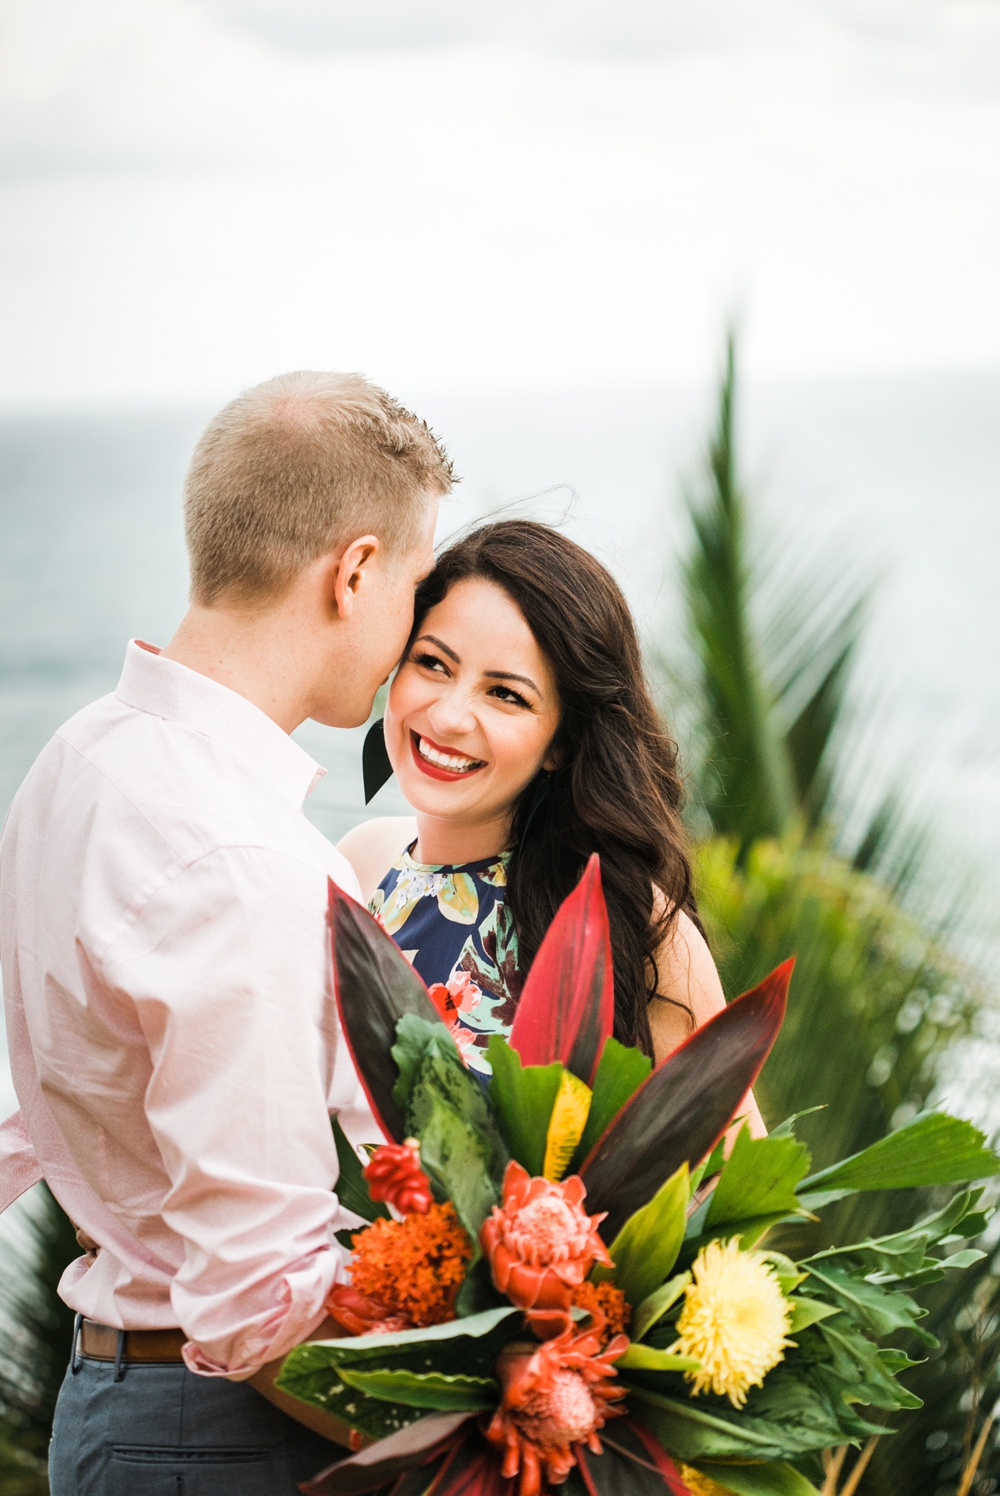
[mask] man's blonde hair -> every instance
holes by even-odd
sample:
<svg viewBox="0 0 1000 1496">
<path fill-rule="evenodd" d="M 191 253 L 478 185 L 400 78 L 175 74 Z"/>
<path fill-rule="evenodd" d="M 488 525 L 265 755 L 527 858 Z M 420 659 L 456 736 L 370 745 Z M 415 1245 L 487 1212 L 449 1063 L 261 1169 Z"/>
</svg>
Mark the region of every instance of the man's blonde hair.
<svg viewBox="0 0 1000 1496">
<path fill-rule="evenodd" d="M 381 539 L 389 556 L 403 554 L 416 543 L 426 516 L 428 492 L 446 493 L 455 477 L 448 456 L 427 425 L 360 375 L 304 371 L 284 374 L 243 392 L 212 420 L 198 442 L 184 484 L 185 527 L 191 563 L 193 602 L 208 606 L 221 600 L 253 604 L 277 598 L 304 566 L 339 545 L 371 532 Z"/>
</svg>

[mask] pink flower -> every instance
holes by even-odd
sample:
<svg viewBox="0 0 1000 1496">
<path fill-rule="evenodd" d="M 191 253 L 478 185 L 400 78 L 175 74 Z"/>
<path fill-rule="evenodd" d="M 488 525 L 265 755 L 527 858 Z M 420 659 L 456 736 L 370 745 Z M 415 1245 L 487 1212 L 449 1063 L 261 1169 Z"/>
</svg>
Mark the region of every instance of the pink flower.
<svg viewBox="0 0 1000 1496">
<path fill-rule="evenodd" d="M 463 969 L 458 969 L 451 974 L 446 984 L 438 982 L 431 985 L 428 990 L 432 1001 L 443 1019 L 451 1028 L 454 1024 L 459 1014 L 470 1012 L 475 1008 L 482 995 L 481 990 L 473 981 L 469 973 Z"/>
<path fill-rule="evenodd" d="M 613 1263 L 596 1229 L 605 1214 L 589 1217 L 581 1207 L 586 1191 L 578 1175 L 559 1182 L 531 1176 L 513 1159 L 505 1171 L 502 1206 L 495 1207 L 480 1231 L 480 1243 L 490 1263 L 494 1283 L 516 1306 L 529 1310 L 569 1312 L 573 1290 L 583 1282 L 595 1261 L 611 1267 Z"/>
</svg>

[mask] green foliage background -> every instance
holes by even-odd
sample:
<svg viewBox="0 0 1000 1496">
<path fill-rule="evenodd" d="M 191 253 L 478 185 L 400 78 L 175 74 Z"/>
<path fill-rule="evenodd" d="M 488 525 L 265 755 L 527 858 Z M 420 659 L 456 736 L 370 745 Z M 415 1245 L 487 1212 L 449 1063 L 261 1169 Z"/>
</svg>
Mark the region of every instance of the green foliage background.
<svg viewBox="0 0 1000 1496">
<path fill-rule="evenodd" d="M 918 826 L 906 823 L 904 795 L 892 789 L 859 828 L 848 769 L 853 761 L 852 675 L 871 596 L 871 586 L 850 560 L 803 561 L 800 551 L 762 553 L 739 477 L 735 444 L 737 386 L 734 342 L 729 338 L 714 431 L 700 479 L 687 494 L 692 534 L 682 572 L 688 635 L 687 658 L 662 660 L 667 718 L 684 724 L 683 746 L 691 781 L 697 893 L 726 994 L 748 990 L 789 953 L 798 955 L 786 1023 L 757 1087 L 769 1123 L 823 1103 L 826 1109 L 803 1118 L 797 1128 L 819 1168 L 865 1147 L 920 1110 L 933 1096 L 940 1058 L 973 1027 L 987 996 L 979 977 L 954 956 L 948 938 L 955 905 L 914 898 L 915 886 L 944 888 L 950 881 L 927 865 L 929 843 Z M 903 1380 L 924 1402 L 923 1409 L 892 1420 L 899 1431 L 880 1441 L 858 1489 L 866 1496 L 954 1496 L 975 1435 L 1000 1394 L 1000 1289 L 988 1239 L 983 1263 L 921 1292 L 941 1347 Z M 798 1253 L 893 1230 L 925 1203 L 896 1193 L 860 1195 L 826 1209 L 820 1222 L 772 1242 Z M 1000 1449 L 991 1435 L 972 1492 L 985 1496 L 999 1485 Z M 903 1347 L 916 1359 L 927 1353 L 914 1343 Z"/>
</svg>

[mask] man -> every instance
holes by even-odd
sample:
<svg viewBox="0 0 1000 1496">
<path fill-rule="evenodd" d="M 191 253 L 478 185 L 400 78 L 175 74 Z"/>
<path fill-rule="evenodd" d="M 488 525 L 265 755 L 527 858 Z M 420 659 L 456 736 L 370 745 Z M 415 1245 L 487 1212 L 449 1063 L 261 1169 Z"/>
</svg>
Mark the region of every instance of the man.
<svg viewBox="0 0 1000 1496">
<path fill-rule="evenodd" d="M 0 939 L 11 1061 L 23 1119 L 5 1125 L 7 1199 L 42 1173 L 65 1210 L 97 1247 L 66 1270 L 59 1292 L 80 1317 L 72 1362 L 57 1407 L 49 1470 L 53 1496 L 155 1493 L 214 1496 L 286 1493 L 336 1455 L 333 1446 L 274 1406 L 273 1366 L 317 1330 L 346 1255 L 331 1238 L 345 1218 L 335 1198 L 337 1163 L 328 1116 L 333 1108 L 355 1142 L 378 1138 L 336 1023 L 325 917 L 328 876 L 357 897 L 352 869 L 302 814 L 302 803 L 323 772 L 288 735 L 308 717 L 341 728 L 361 724 L 407 641 L 416 582 L 430 570 L 438 499 L 452 483 L 451 464 L 426 426 L 359 376 L 301 373 L 282 376 L 241 395 L 212 421 L 197 446 L 184 488 L 192 604 L 166 649 L 132 641 L 117 690 L 73 717 L 44 749 L 15 798 L 0 844 Z"/>
</svg>

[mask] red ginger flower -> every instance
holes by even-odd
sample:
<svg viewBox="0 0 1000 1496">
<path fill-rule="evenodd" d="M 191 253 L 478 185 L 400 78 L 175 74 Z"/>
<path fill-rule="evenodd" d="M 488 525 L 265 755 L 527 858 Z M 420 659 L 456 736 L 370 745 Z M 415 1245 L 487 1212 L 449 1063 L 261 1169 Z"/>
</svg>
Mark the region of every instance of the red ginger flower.
<svg viewBox="0 0 1000 1496">
<path fill-rule="evenodd" d="M 580 1207 L 587 1190 L 578 1175 L 559 1182 L 531 1176 L 513 1159 L 505 1171 L 502 1206 L 493 1208 L 492 1215 L 482 1226 L 479 1240 L 491 1266 L 494 1285 L 521 1309 L 547 1311 L 569 1311 L 574 1290 L 583 1282 L 595 1261 L 611 1267 L 612 1261 L 596 1230 L 605 1213 L 591 1217 Z"/>
<path fill-rule="evenodd" d="M 429 1179 L 420 1166 L 419 1145 L 415 1139 L 408 1139 L 401 1145 L 383 1145 L 376 1150 L 363 1173 L 372 1200 L 387 1202 L 403 1215 L 417 1213 L 426 1214 L 433 1202 Z"/>
<path fill-rule="evenodd" d="M 630 1343 L 624 1335 L 616 1336 L 602 1353 L 598 1336 L 590 1331 L 575 1335 L 571 1329 L 536 1347 L 511 1343 L 500 1353 L 495 1370 L 502 1389 L 502 1401 L 486 1430 L 486 1438 L 505 1456 L 501 1475 L 508 1480 L 520 1474 L 519 1496 L 539 1496 L 544 1482 L 561 1484 L 578 1460 L 572 1446 L 584 1443 L 598 1456 L 603 1451 L 597 1432 L 609 1418 L 623 1411 L 612 1404 L 625 1395 L 627 1389 L 610 1384 L 615 1372 L 612 1363 Z"/>
<path fill-rule="evenodd" d="M 356 1289 L 346 1284 L 336 1284 L 328 1295 L 325 1306 L 330 1316 L 352 1335 L 357 1336 L 376 1333 L 392 1333 L 413 1328 L 413 1321 L 406 1316 L 393 1314 L 386 1305 L 361 1293 Z"/>
</svg>

